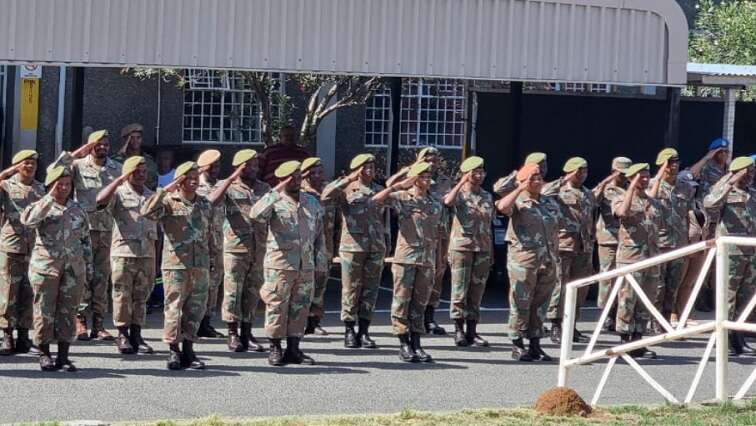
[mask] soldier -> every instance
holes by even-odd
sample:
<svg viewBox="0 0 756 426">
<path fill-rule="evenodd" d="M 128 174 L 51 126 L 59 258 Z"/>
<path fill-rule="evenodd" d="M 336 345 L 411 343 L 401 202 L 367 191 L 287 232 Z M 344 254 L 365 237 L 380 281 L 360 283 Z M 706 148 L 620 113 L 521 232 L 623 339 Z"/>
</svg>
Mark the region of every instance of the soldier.
<svg viewBox="0 0 756 426">
<path fill-rule="evenodd" d="M 598 245 L 598 253 L 600 272 L 606 272 L 616 268 L 616 258 L 618 241 L 619 221 L 612 211 L 612 204 L 615 199 L 622 197 L 629 181 L 624 173 L 632 164 L 631 159 L 624 157 L 617 157 L 613 159 L 611 167 L 613 172 L 592 190 L 598 204 L 598 217 L 596 225 L 596 237 Z M 612 286 L 612 281 L 600 281 L 597 303 L 598 307 L 603 309 L 606 305 Z M 615 332 L 616 301 L 611 308 L 603 327 L 605 331 Z"/>
<path fill-rule="evenodd" d="M 559 255 L 559 207 L 553 197 L 542 195 L 543 180 L 538 165 L 531 163 L 521 168 L 515 176 L 519 186 L 497 202 L 495 207 L 502 213 L 510 217 L 507 233 L 507 240 L 509 244 L 507 267 L 509 272 L 510 282 L 509 300 L 511 309 L 509 322 L 510 336 L 513 342 L 512 359 L 527 362 L 537 360 L 550 361 L 551 357 L 544 352 L 540 345 L 543 329 L 542 325 L 543 315 L 542 307 L 547 303 L 558 281 Z M 529 338 L 529 349 L 525 350 L 523 338 Z"/>
<path fill-rule="evenodd" d="M 112 231 L 113 221 L 106 211 L 97 211 L 96 197 L 100 190 L 108 185 L 120 175 L 122 165 L 108 158 L 110 148 L 109 135 L 106 130 L 100 130 L 89 134 L 88 143 L 71 153 L 63 152 L 55 164 L 70 167 L 72 173 L 75 201 L 87 212 L 93 255 L 93 265 L 94 273 L 91 281 L 87 283 L 77 316 L 77 340 L 95 339 L 109 341 L 115 339 L 104 327 L 103 320 L 108 306 L 108 289 L 110 282 L 110 247 L 112 240 Z M 92 322 L 91 334 L 87 335 L 87 320 L 85 316 L 91 312 Z"/>
<path fill-rule="evenodd" d="M 217 307 L 219 291 L 224 280 L 224 268 L 223 231 L 225 216 L 222 205 L 212 207 L 212 219 L 210 225 L 210 239 L 209 243 L 210 253 L 210 277 L 206 313 L 200 324 L 198 332 L 198 337 L 215 338 L 223 338 L 223 334 L 219 332 L 211 325 L 211 321 Z M 213 148 L 201 153 L 196 161 L 200 169 L 200 183 L 196 193 L 208 199 L 216 186 L 220 172 L 220 163 L 221 153 Z"/>
<path fill-rule="evenodd" d="M 518 184 L 516 179 L 517 169 L 507 176 L 503 177 L 496 181 L 493 187 L 494 193 L 500 197 L 503 197 L 517 188 Z M 539 152 L 534 152 L 527 155 L 523 165 L 534 164 L 538 165 L 541 177 L 545 179 L 548 171 L 547 156 L 545 153 Z"/>
<path fill-rule="evenodd" d="M 646 194 L 650 176 L 648 163 L 637 163 L 626 169 L 625 175 L 631 181 L 623 196 L 615 199 L 612 204 L 613 213 L 620 221 L 616 264 L 618 268 L 658 255 L 658 246 L 657 239 L 660 217 L 660 207 L 657 201 Z M 616 329 L 623 343 L 641 339 L 645 330 L 649 315 L 648 311 L 642 304 L 626 278 L 620 287 L 616 323 Z M 650 300 L 654 300 L 659 278 L 659 267 L 655 266 L 632 274 Z M 632 357 L 656 358 L 656 354 L 646 348 L 640 348 L 629 353 Z"/>
<path fill-rule="evenodd" d="M 114 161 L 122 164 L 129 158 L 135 156 L 140 156 L 144 158 L 144 163 L 147 173 L 146 180 L 144 185 L 149 189 L 153 191 L 157 188 L 158 180 L 158 170 L 157 165 L 153 157 L 143 151 L 142 147 L 143 143 L 143 133 L 144 127 L 138 123 L 133 123 L 123 127 L 120 134 L 122 145 L 119 151 L 112 157 Z"/>
<path fill-rule="evenodd" d="M 259 172 L 256 150 L 244 149 L 236 152 L 231 165 L 236 168 L 229 178 L 217 184 L 208 201 L 226 214 L 223 224 L 224 290 L 222 317 L 228 328 L 228 347 L 230 351 L 239 352 L 250 350 L 261 353 L 264 349 L 252 334 L 252 329 L 263 283 L 263 266 L 267 229 L 265 225 L 253 221 L 248 217 L 252 207 L 264 194 L 270 191 L 269 185 L 258 178 Z"/>
<path fill-rule="evenodd" d="M 737 157 L 729 166 L 729 173 L 722 177 L 712 188 L 710 192 L 704 199 L 704 204 L 708 217 L 716 217 L 720 218 L 716 228 L 716 236 L 732 236 L 753 237 L 756 233 L 756 194 L 750 186 L 756 174 L 756 167 L 751 157 Z M 733 246 L 728 249 L 729 264 L 728 319 L 734 321 L 741 313 L 754 294 L 754 280 L 756 276 L 756 262 L 753 247 Z M 752 349 L 744 348 L 744 333 L 735 331 L 729 331 L 730 354 L 736 356 L 741 354 L 756 355 Z"/>
<path fill-rule="evenodd" d="M 556 344 L 561 344 L 562 327 L 561 327 L 564 308 L 562 295 L 566 289 L 566 284 L 577 279 L 593 275 L 593 250 L 595 239 L 593 216 L 597 204 L 593 193 L 583 185 L 588 175 L 588 162 L 582 157 L 572 157 L 564 164 L 563 171 L 565 175 L 561 178 L 544 186 L 542 190 L 544 196 L 552 196 L 559 208 L 559 228 L 558 233 L 559 247 L 560 283 L 554 287 L 548 308 L 547 317 L 552 323 L 550 338 Z M 575 327 L 573 336 L 574 342 L 587 343 L 589 338 L 583 335 Z M 588 291 L 587 287 L 579 290 L 577 303 L 578 309 L 583 303 Z"/>
<path fill-rule="evenodd" d="M 398 183 L 394 183 L 374 196 L 372 201 L 378 204 L 384 203 L 397 212 L 399 230 L 392 270 L 394 281 L 393 301 L 391 311 L 393 334 L 399 337 L 400 345 L 399 358 L 406 362 L 432 362 L 432 357 L 425 352 L 421 345 L 421 336 L 425 331 L 424 321 L 427 304 L 434 285 L 436 255 L 435 251 L 438 243 L 438 223 L 441 218 L 443 208 L 440 200 L 430 194 L 432 180 L 431 163 L 421 161 L 414 164 L 406 174 L 407 178 Z"/>
<path fill-rule="evenodd" d="M 322 194 L 322 201 L 337 206 L 342 213 L 342 228 L 340 250 L 342 277 L 342 305 L 341 318 L 345 325 L 344 346 L 348 348 L 376 348 L 375 342 L 369 335 L 369 328 L 378 294 L 386 249 L 386 234 L 384 221 L 383 208 L 372 202 L 372 197 L 384 188 L 373 182 L 375 174 L 375 157 L 371 154 L 360 154 L 353 158 L 350 164 L 350 174 L 327 185 Z M 359 320 L 359 328 L 356 334 L 354 328 L 355 320 Z"/>
<path fill-rule="evenodd" d="M 20 217 L 25 208 L 44 196 L 45 190 L 42 184 L 34 179 L 38 162 L 38 152 L 31 150 L 22 150 L 13 157 L 12 166 L 0 173 L 0 290 L 0 327 L 5 332 L 0 349 L 0 355 L 10 355 L 14 353 L 27 353 L 33 349 L 28 332 L 32 326 L 33 316 L 33 291 L 28 279 L 29 258 L 34 244 L 33 234 L 21 224 Z M 13 328 L 17 329 L 17 341 L 13 339 Z"/>
<path fill-rule="evenodd" d="M 199 166 L 193 162 L 185 162 L 176 169 L 175 180 L 164 188 L 159 188 L 142 206 L 140 214 L 159 223 L 164 231 L 164 240 L 161 266 L 165 296 L 163 341 L 169 345 L 170 353 L 166 368 L 174 371 L 182 368 L 205 369 L 205 364 L 198 359 L 192 345 L 200 339 L 197 333 L 207 306 L 209 279 L 209 249 L 208 245 L 210 222 L 212 218 L 212 208 L 208 200 L 196 193 L 199 183 Z"/>
<path fill-rule="evenodd" d="M 299 346 L 305 327 L 314 287 L 315 252 L 324 250 L 322 223 L 323 210 L 314 197 L 301 191 L 301 162 L 289 161 L 279 166 L 273 174 L 280 180 L 278 185 L 259 200 L 250 211 L 250 217 L 254 220 L 268 225 L 268 233 L 264 266 L 265 280 L 260 295 L 266 306 L 265 330 L 270 340 L 269 364 L 277 367 L 288 363 L 314 365 L 314 360 L 302 352 Z M 286 353 L 282 351 L 281 340 L 285 337 L 287 341 Z"/>
<path fill-rule="evenodd" d="M 76 311 L 85 286 L 92 274 L 92 251 L 87 213 L 70 197 L 72 190 L 72 179 L 70 170 L 62 165 L 54 165 L 47 170 L 45 182 L 48 192 L 44 197 L 28 206 L 21 216 L 21 223 L 34 231 L 35 242 L 30 261 L 29 280 L 34 292 L 34 342 L 40 351 L 39 363 L 43 372 L 61 369 L 72 372 L 77 370 L 68 357 L 70 345 L 75 337 L 75 325 Z M 58 352 L 54 364 L 51 358 L 50 345 L 53 341 L 58 343 Z"/>
<path fill-rule="evenodd" d="M 322 336 L 329 334 L 320 326 L 325 314 L 324 305 L 324 297 L 329 275 L 333 251 L 334 223 L 335 209 L 331 203 L 321 203 L 324 210 L 324 221 L 323 225 L 325 244 L 325 252 L 316 252 L 315 281 L 315 286 L 305 334 L 314 334 Z M 324 171 L 320 158 L 310 157 L 302 162 L 301 170 L 303 179 L 302 186 L 302 191 L 311 195 L 320 201 L 324 184 Z"/>
<path fill-rule="evenodd" d="M 473 156 L 464 161 L 460 167 L 462 178 L 443 199 L 444 205 L 451 209 L 452 223 L 449 251 L 449 259 L 451 267 L 451 297 L 450 316 L 455 324 L 455 345 L 460 346 L 489 346 L 488 342 L 477 334 L 477 325 L 480 319 L 480 307 L 492 261 L 492 224 L 494 208 L 491 194 L 481 188 L 485 177 L 484 160 L 480 157 Z"/>
<path fill-rule="evenodd" d="M 113 320 L 118 332 L 116 342 L 118 350 L 121 354 L 151 354 L 154 350 L 142 338 L 141 331 L 146 321 L 146 304 L 154 286 L 155 272 L 155 245 L 157 237 L 157 227 L 155 222 L 140 215 L 140 210 L 153 192 L 146 187 L 145 183 L 149 174 L 146 158 L 139 156 L 134 156 L 127 159 L 124 163 L 121 176 L 103 189 L 97 196 L 97 207 L 107 212 L 114 220 L 111 251 L 111 264 L 113 288 Z"/>
</svg>

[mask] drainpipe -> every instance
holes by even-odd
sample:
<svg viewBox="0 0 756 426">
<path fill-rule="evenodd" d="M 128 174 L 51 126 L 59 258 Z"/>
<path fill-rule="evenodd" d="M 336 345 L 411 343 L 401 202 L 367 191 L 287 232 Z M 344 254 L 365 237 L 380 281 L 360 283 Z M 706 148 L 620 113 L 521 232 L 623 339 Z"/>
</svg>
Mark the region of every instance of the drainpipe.
<svg viewBox="0 0 756 426">
<path fill-rule="evenodd" d="M 66 66 L 59 66 L 59 81 L 58 96 L 57 117 L 55 131 L 55 145 L 54 149 L 55 157 L 57 157 L 63 149 L 63 139 L 64 121 L 65 107 L 66 85 L 66 79 L 67 71 Z"/>
</svg>

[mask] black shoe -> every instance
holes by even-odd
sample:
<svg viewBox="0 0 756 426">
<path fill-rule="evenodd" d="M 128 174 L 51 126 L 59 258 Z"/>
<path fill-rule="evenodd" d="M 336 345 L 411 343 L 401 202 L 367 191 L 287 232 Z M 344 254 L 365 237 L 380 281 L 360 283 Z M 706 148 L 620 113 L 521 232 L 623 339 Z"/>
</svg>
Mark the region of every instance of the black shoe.
<svg viewBox="0 0 756 426">
<path fill-rule="evenodd" d="M 146 343 L 141 334 L 142 327 L 139 325 L 130 325 L 130 341 L 136 353 L 141 354 L 154 354 L 154 349 L 150 345 Z"/>
<path fill-rule="evenodd" d="M 403 334 L 398 336 L 400 342 L 399 353 L 399 360 L 406 362 L 418 362 L 419 360 L 418 356 L 415 352 L 413 348 L 411 343 L 409 334 Z"/>
<path fill-rule="evenodd" d="M 573 343 L 589 343 L 590 341 L 590 337 L 583 335 L 580 331 L 575 328 L 573 334 Z"/>
<path fill-rule="evenodd" d="M 4 334 L 2 340 L 0 343 L 0 355 L 5 356 L 13 355 L 14 349 L 13 328 L 8 328 L 4 330 Z"/>
<path fill-rule="evenodd" d="M 117 327 L 118 333 L 116 340 L 117 349 L 120 354 L 133 354 L 135 350 L 130 340 L 129 327 L 127 326 L 121 326 Z"/>
<path fill-rule="evenodd" d="M 315 317 L 309 316 L 307 319 L 307 324 L 304 333 L 306 335 L 314 334 L 315 332 Z"/>
<path fill-rule="evenodd" d="M 199 337 L 210 338 L 218 338 L 225 337 L 220 333 L 216 331 L 210 324 L 210 316 L 204 316 L 200 324 L 197 334 Z"/>
<path fill-rule="evenodd" d="M 431 355 L 427 354 L 424 350 L 421 345 L 421 333 L 411 333 L 411 345 L 413 350 L 414 350 L 417 357 L 420 362 L 427 362 L 425 363 L 433 362 Z"/>
<path fill-rule="evenodd" d="M 361 342 L 358 338 L 357 334 L 356 334 L 354 329 L 355 321 L 346 321 L 345 325 L 344 346 L 347 348 L 357 348 L 361 347 Z"/>
<path fill-rule="evenodd" d="M 375 341 L 369 336 L 369 332 L 370 320 L 360 319 L 359 322 L 359 327 L 358 331 L 357 336 L 358 341 L 361 341 L 361 347 L 371 349 L 377 348 Z"/>
<path fill-rule="evenodd" d="M 512 352 L 511 356 L 513 360 L 524 362 L 532 362 L 533 359 L 529 351 L 525 349 L 522 338 L 513 341 Z"/>
<path fill-rule="evenodd" d="M 313 319 L 314 332 L 313 333 L 318 336 L 327 336 L 330 334 L 324 329 L 323 329 L 320 323 L 320 319 L 316 317 L 312 317 Z"/>
<path fill-rule="evenodd" d="M 170 370 L 181 370 L 182 368 L 181 362 L 182 354 L 179 348 L 179 344 L 170 344 L 169 347 L 169 358 L 167 362 L 167 368 Z"/>
<path fill-rule="evenodd" d="M 737 332 L 738 338 L 743 349 L 743 354 L 747 356 L 756 356 L 756 348 L 751 347 L 745 339 L 745 334 L 742 332 Z"/>
<path fill-rule="evenodd" d="M 540 345 L 540 339 L 536 338 L 532 338 L 534 339 L 530 339 L 529 350 L 529 354 L 533 360 L 538 360 L 546 362 L 549 362 L 553 360 L 552 357 L 545 353 Z"/>
<path fill-rule="evenodd" d="M 744 348 L 741 341 L 738 336 L 738 332 L 732 331 L 728 331 L 729 351 L 729 356 L 738 356 L 744 354 Z"/>
<path fill-rule="evenodd" d="M 33 347 L 34 347 L 32 342 L 29 338 L 28 329 L 18 328 L 17 331 L 17 338 L 15 342 L 14 349 L 15 353 L 27 353 L 32 352 Z"/>
<path fill-rule="evenodd" d="M 466 331 L 465 336 L 468 344 L 472 346 L 485 347 L 489 347 L 489 342 L 477 334 L 477 320 L 466 320 Z"/>
<path fill-rule="evenodd" d="M 426 333 L 433 335 L 446 335 L 446 330 L 442 327 L 438 325 L 434 318 L 435 312 L 435 307 L 428 305 L 426 308 L 425 313 L 424 322 Z"/>
<path fill-rule="evenodd" d="M 634 358 L 653 359 L 657 359 L 657 354 L 653 351 L 652 351 L 645 347 L 636 349 L 630 352 L 630 356 Z M 641 340 L 643 336 L 641 333 L 632 333 L 632 341 Z"/>
<path fill-rule="evenodd" d="M 465 347 L 469 345 L 464 329 L 464 323 L 465 325 L 464 319 L 455 319 L 454 323 L 455 327 L 455 338 L 454 336 L 455 345 L 461 347 Z"/>
<path fill-rule="evenodd" d="M 242 330 L 241 336 L 240 338 L 242 343 L 249 351 L 258 352 L 264 352 L 265 348 L 259 343 L 252 333 L 252 324 L 250 323 L 243 322 L 241 330 Z"/>
<path fill-rule="evenodd" d="M 49 344 L 39 344 L 40 354 L 39 359 L 40 369 L 43 371 L 55 371 L 56 369 L 50 353 L 50 349 Z"/>
<path fill-rule="evenodd" d="M 300 338 L 296 337 L 287 337 L 287 347 L 284 353 L 283 358 L 283 362 L 286 363 L 297 364 L 314 365 L 315 363 L 314 359 L 306 355 L 300 350 L 299 346 L 300 342 Z"/>
<path fill-rule="evenodd" d="M 550 338 L 552 342 L 553 343 L 559 345 L 561 344 L 562 331 L 561 324 L 557 322 L 554 322 L 551 329 L 550 334 Z"/>
<path fill-rule="evenodd" d="M 69 359 L 69 355 L 70 343 L 59 341 L 58 344 L 58 353 L 55 360 L 54 368 L 57 370 L 62 370 L 68 372 L 75 372 L 79 370 L 74 366 L 73 362 Z"/>
<path fill-rule="evenodd" d="M 184 340 L 183 343 L 181 361 L 181 366 L 184 368 L 200 370 L 206 367 L 204 363 L 200 361 L 193 350 L 193 342 L 188 340 Z"/>
<path fill-rule="evenodd" d="M 229 322 L 231 323 L 227 323 L 228 337 L 227 346 L 230 352 L 243 352 L 246 350 L 243 346 L 238 334 L 238 327 L 237 323 L 233 323 Z"/>
<path fill-rule="evenodd" d="M 283 351 L 281 345 L 281 339 L 269 339 L 270 343 L 270 350 L 268 359 L 268 363 L 272 366 L 281 366 L 285 365 L 283 357 Z"/>
</svg>

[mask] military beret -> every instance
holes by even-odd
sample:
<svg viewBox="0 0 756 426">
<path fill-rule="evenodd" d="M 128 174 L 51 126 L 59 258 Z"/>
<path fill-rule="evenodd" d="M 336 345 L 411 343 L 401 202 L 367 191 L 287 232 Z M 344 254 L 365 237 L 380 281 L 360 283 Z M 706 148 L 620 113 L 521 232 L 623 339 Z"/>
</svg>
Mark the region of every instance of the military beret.
<svg viewBox="0 0 756 426">
<path fill-rule="evenodd" d="M 236 167 L 249 161 L 257 156 L 257 152 L 252 149 L 242 149 L 235 154 L 232 161 L 232 167 Z"/>
<path fill-rule="evenodd" d="M 34 159 L 38 158 L 38 154 L 36 151 L 32 150 L 21 150 L 13 156 L 12 161 L 12 165 L 18 164 L 19 163 L 25 160 L 30 158 L 34 158 Z"/>
<path fill-rule="evenodd" d="M 715 150 L 723 148 L 729 148 L 730 144 L 729 141 L 723 138 L 718 138 L 713 141 L 709 146 L 709 151 Z"/>
<path fill-rule="evenodd" d="M 275 177 L 281 179 L 287 178 L 293 174 L 300 169 L 301 165 L 300 161 L 288 161 L 278 166 L 274 173 Z"/>
<path fill-rule="evenodd" d="M 613 159 L 612 164 L 612 170 L 616 170 L 622 172 L 623 172 L 632 165 L 632 160 L 626 157 L 617 157 Z"/>
<path fill-rule="evenodd" d="M 353 158 L 350 164 L 350 169 L 355 170 L 365 164 L 371 162 L 375 161 L 375 156 L 371 154 L 359 154 Z"/>
<path fill-rule="evenodd" d="M 656 165 L 659 166 L 663 165 L 667 161 L 672 158 L 678 158 L 679 156 L 678 151 L 673 148 L 666 148 L 659 152 L 656 161 Z"/>
<path fill-rule="evenodd" d="M 473 156 L 468 158 L 461 164 L 460 169 L 461 172 L 465 173 L 469 172 L 473 170 L 484 166 L 484 159 L 478 156 Z"/>
<path fill-rule="evenodd" d="M 624 172 L 626 177 L 630 178 L 631 177 L 632 177 L 641 171 L 650 169 L 650 167 L 648 163 L 636 163 L 627 168 Z"/>
<path fill-rule="evenodd" d="M 214 149 L 204 150 L 197 158 L 197 163 L 198 167 L 205 167 L 210 165 L 214 163 L 220 159 L 221 154 L 218 150 Z"/>
<path fill-rule="evenodd" d="M 535 173 L 540 173 L 540 169 L 537 164 L 531 163 L 524 166 L 517 172 L 516 177 L 517 182 L 523 182 L 529 180 Z"/>
<path fill-rule="evenodd" d="M 91 143 L 98 142 L 104 138 L 108 137 L 109 135 L 108 131 L 106 130 L 99 130 L 91 133 L 88 138 L 88 143 Z"/>
<path fill-rule="evenodd" d="M 588 166 L 588 161 L 581 157 L 572 157 L 566 161 L 563 167 L 563 172 L 569 173 L 579 169 L 584 168 Z"/>
<path fill-rule="evenodd" d="M 131 123 L 133 124 L 129 124 L 122 128 L 121 133 L 121 138 L 124 138 L 130 135 L 131 133 L 136 132 L 143 132 L 144 128 L 142 124 L 136 123 Z"/>
<path fill-rule="evenodd" d="M 175 180 L 185 175 L 189 172 L 193 170 L 198 170 L 199 167 L 197 163 L 190 161 L 183 163 L 177 167 L 175 172 L 174 179 Z"/>
<path fill-rule="evenodd" d="M 48 167 L 46 177 L 44 182 L 45 186 L 49 186 L 60 178 L 64 176 L 70 175 L 70 171 L 66 166 L 60 165 L 52 165 L 54 166 Z"/>
<path fill-rule="evenodd" d="M 539 152 L 535 152 L 530 154 L 526 157 L 524 165 L 525 164 L 538 164 L 545 160 L 546 160 L 547 157 L 545 153 Z"/>
<path fill-rule="evenodd" d="M 431 164 L 426 162 L 421 161 L 412 165 L 410 169 L 407 174 L 407 177 L 415 177 L 421 174 L 430 170 Z"/>
<path fill-rule="evenodd" d="M 322 163 L 321 159 L 318 157 L 310 157 L 302 161 L 301 166 L 301 170 L 303 173 L 307 171 L 313 167 L 317 165 L 321 165 Z"/>
<path fill-rule="evenodd" d="M 421 160 L 426 157 L 424 156 L 431 155 L 439 155 L 440 153 L 438 149 L 434 147 L 429 146 L 420 150 L 417 156 L 417 160 Z"/>
<path fill-rule="evenodd" d="M 754 159 L 750 157 L 736 157 L 731 163 L 729 168 L 730 172 L 737 172 L 747 168 L 754 165 Z"/>
<path fill-rule="evenodd" d="M 122 174 L 125 175 L 133 171 L 141 164 L 147 163 L 143 156 L 131 156 L 123 163 L 122 170 Z"/>
</svg>

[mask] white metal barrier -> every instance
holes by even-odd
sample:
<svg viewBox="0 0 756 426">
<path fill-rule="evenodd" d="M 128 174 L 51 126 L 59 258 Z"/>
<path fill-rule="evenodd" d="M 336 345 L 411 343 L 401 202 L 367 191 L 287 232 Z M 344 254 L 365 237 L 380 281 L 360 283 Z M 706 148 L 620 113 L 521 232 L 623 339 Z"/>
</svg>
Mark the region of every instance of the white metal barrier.
<svg viewBox="0 0 756 426">
<path fill-rule="evenodd" d="M 692 401 L 712 351 L 715 350 L 716 379 L 715 397 L 719 401 L 727 400 L 728 330 L 756 332 L 756 324 L 745 322 L 756 305 L 756 293 L 736 321 L 728 321 L 728 281 L 729 259 L 727 254 L 729 246 L 745 246 L 756 247 L 756 238 L 744 237 L 720 237 L 715 240 L 701 242 L 623 267 L 571 282 L 566 287 L 558 381 L 558 386 L 568 386 L 569 370 L 605 358 L 609 359 L 590 404 L 596 405 L 609 376 L 618 358 L 625 360 L 637 373 L 669 402 L 679 403 L 677 398 L 649 375 L 628 353 L 633 350 L 695 335 L 711 333 L 702 358 L 687 394 L 684 403 Z M 677 259 L 686 257 L 706 250 L 706 257 L 676 329 L 663 317 L 631 274 L 652 267 Z M 610 310 L 615 303 L 623 280 L 627 280 L 643 305 L 664 329 L 664 333 L 600 350 L 593 350 Z M 583 355 L 572 358 L 574 325 L 578 290 L 604 280 L 614 280 L 610 295 Z M 702 288 L 714 259 L 716 259 L 715 320 L 692 326 L 686 325 L 698 294 Z M 742 399 L 756 380 L 755 368 L 735 395 L 733 399 Z"/>
</svg>

